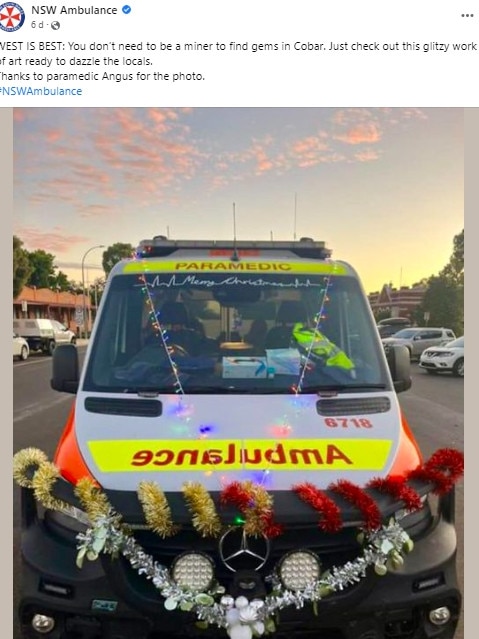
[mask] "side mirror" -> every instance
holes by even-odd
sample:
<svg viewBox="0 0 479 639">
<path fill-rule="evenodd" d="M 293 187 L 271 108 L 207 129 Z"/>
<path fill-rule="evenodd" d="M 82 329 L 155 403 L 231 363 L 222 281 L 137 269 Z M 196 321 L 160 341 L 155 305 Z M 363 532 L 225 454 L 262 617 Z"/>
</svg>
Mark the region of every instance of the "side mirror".
<svg viewBox="0 0 479 639">
<path fill-rule="evenodd" d="M 395 345 L 388 348 L 386 353 L 386 357 L 393 381 L 396 393 L 402 392 L 407 390 L 412 386 L 410 356 L 407 347 L 400 345 Z"/>
<path fill-rule="evenodd" d="M 78 352 L 76 346 L 69 344 L 61 344 L 56 346 L 53 352 L 52 363 L 52 369 L 51 388 L 59 392 L 76 393 L 78 389 L 79 377 L 79 367 Z"/>
</svg>

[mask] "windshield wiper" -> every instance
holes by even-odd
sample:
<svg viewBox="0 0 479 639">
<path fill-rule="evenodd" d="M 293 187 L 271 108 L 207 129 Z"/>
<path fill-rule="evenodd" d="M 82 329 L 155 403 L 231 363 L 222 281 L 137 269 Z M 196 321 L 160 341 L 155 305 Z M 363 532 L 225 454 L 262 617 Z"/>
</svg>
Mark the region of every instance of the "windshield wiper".
<svg viewBox="0 0 479 639">
<path fill-rule="evenodd" d="M 277 393 L 279 389 L 265 389 L 231 385 L 227 386 L 210 386 L 196 385 L 192 386 L 188 385 L 184 385 L 184 390 L 186 394 L 230 394 L 266 394 Z"/>
<path fill-rule="evenodd" d="M 207 394 L 213 395 L 232 394 L 269 395 L 283 395 L 292 393 L 291 388 L 274 388 L 248 387 L 231 385 L 227 386 L 205 385 L 183 385 L 183 390 L 186 395 Z M 135 393 L 144 397 L 149 397 L 161 394 L 178 394 L 177 389 L 172 387 L 167 388 L 153 388 L 149 389 L 139 388 L 140 389 L 131 388 L 123 389 L 117 392 L 130 393 Z"/>
<path fill-rule="evenodd" d="M 176 393 L 176 389 L 172 386 L 168 387 L 169 388 L 163 387 L 164 388 L 156 387 L 133 387 L 113 388 L 109 388 L 104 392 L 127 394 L 135 394 L 139 396 L 146 397 L 154 397 L 160 394 L 171 394 Z"/>
</svg>

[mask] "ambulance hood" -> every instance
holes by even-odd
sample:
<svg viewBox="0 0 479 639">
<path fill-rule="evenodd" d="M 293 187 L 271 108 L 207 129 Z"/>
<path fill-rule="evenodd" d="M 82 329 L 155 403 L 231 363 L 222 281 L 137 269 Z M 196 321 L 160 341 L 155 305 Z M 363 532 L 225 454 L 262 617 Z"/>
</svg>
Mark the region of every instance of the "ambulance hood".
<svg viewBox="0 0 479 639">
<path fill-rule="evenodd" d="M 152 398 L 130 398 L 117 394 L 94 394 L 80 391 L 78 395 L 75 419 L 75 432 L 80 451 L 92 475 L 105 489 L 136 491 L 140 481 L 155 481 L 166 491 L 180 491 L 186 481 L 200 482 L 208 491 L 219 491 L 232 481 L 252 480 L 273 491 L 286 491 L 299 482 L 309 481 L 324 489 L 332 482 L 345 478 L 361 486 L 372 478 L 387 475 L 395 459 L 399 446 L 401 423 L 397 398 L 393 392 L 343 394 L 334 398 L 320 398 L 316 395 L 189 395 L 162 395 Z"/>
</svg>

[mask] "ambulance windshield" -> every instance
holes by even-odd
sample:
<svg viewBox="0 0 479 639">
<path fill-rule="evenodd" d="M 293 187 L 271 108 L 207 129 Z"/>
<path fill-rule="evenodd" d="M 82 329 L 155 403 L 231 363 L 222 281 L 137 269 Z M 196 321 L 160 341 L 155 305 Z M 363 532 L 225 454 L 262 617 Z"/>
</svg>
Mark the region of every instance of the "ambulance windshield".
<svg viewBox="0 0 479 639">
<path fill-rule="evenodd" d="M 114 393 L 307 393 L 330 389 L 353 392 L 391 387 L 375 325 L 365 297 L 355 277 L 317 274 L 263 273 L 252 272 L 241 274 L 210 273 L 206 274 L 152 273 L 144 275 L 117 275 L 111 281 L 98 323 L 83 386 L 84 390 Z"/>
</svg>

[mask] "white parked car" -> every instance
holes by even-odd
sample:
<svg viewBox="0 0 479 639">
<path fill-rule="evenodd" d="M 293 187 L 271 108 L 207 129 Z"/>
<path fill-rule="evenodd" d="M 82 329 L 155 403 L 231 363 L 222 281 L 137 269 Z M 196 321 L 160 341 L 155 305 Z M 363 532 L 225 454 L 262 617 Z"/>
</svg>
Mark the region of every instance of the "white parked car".
<svg viewBox="0 0 479 639">
<path fill-rule="evenodd" d="M 15 333 L 13 333 L 13 357 L 22 360 L 26 360 L 29 355 L 29 348 L 28 343 L 26 340 Z"/>
<path fill-rule="evenodd" d="M 72 330 L 68 329 L 65 325 L 60 322 L 55 320 L 51 320 L 54 329 L 55 335 L 55 339 L 56 343 L 67 343 L 76 344 L 76 334 Z"/>
<path fill-rule="evenodd" d="M 464 335 L 450 342 L 443 346 L 433 347 L 426 349 L 422 354 L 420 358 L 419 366 L 424 369 L 429 373 L 446 372 L 450 372 L 457 377 L 464 377 Z"/>
</svg>

